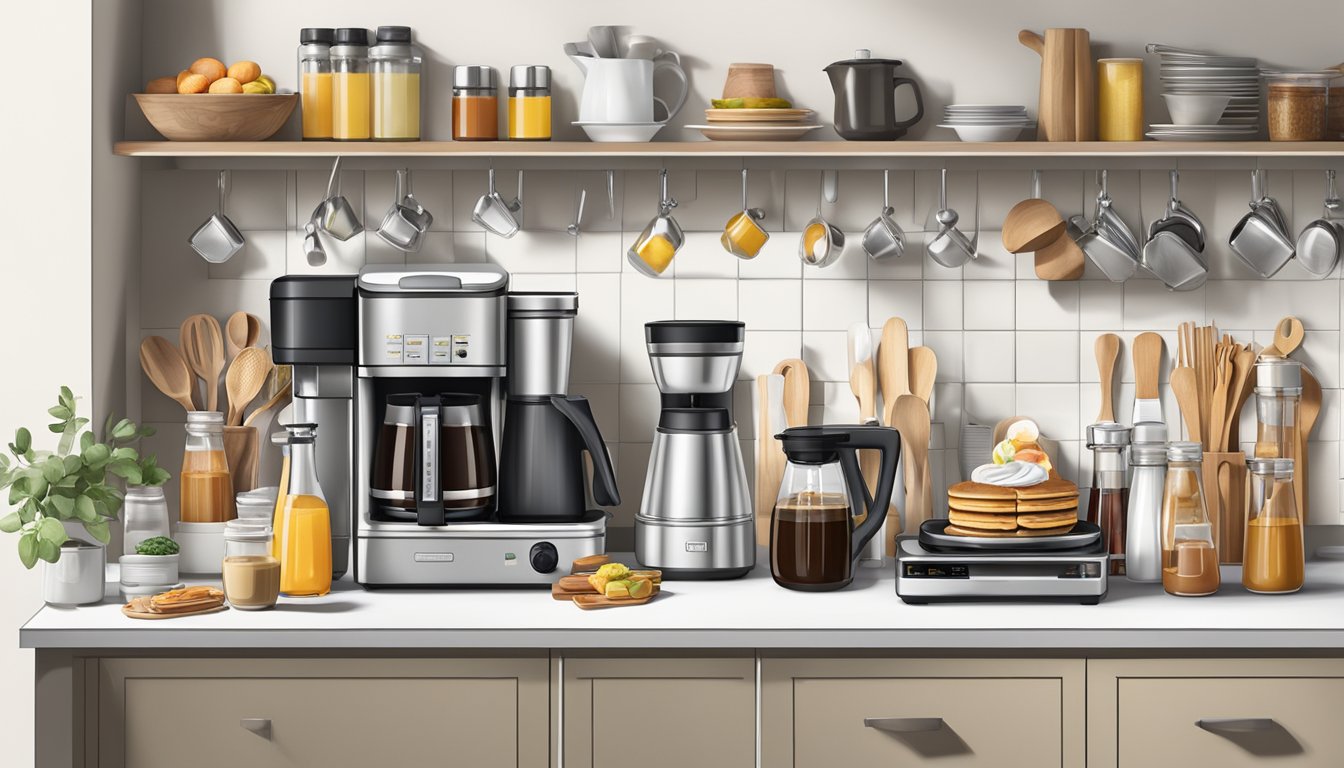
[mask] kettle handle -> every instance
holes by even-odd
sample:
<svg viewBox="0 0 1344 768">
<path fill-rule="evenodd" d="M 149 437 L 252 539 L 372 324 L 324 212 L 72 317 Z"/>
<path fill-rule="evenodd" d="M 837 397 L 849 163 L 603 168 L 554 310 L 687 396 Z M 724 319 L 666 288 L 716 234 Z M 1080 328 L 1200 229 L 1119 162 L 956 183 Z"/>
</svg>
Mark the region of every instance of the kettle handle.
<svg viewBox="0 0 1344 768">
<path fill-rule="evenodd" d="M 600 507 L 620 506 L 621 500 L 612 463 L 604 441 L 591 410 L 587 398 L 578 396 L 553 395 L 549 398 L 553 406 L 570 421 L 582 438 L 585 448 L 592 457 L 593 471 L 592 487 L 594 500 Z"/>
<path fill-rule="evenodd" d="M 924 114 L 924 108 L 921 89 L 916 81 L 910 78 L 896 77 L 893 80 L 893 89 L 899 89 L 900 86 L 908 84 L 913 90 L 915 96 L 917 109 L 915 115 L 908 120 L 896 122 L 895 127 L 899 129 L 907 128 L 914 125 L 920 121 Z"/>
<path fill-rule="evenodd" d="M 855 503 L 865 503 L 868 517 L 855 529 L 852 541 L 851 559 L 857 559 L 873 536 L 877 534 L 885 520 L 896 480 L 896 465 L 900 455 L 901 439 L 898 431 L 890 427 L 874 426 L 856 426 L 845 430 L 849 440 L 840 449 L 841 464 L 850 493 Z M 880 453 L 879 480 L 875 495 L 869 497 L 856 454 L 859 449 L 877 449 Z"/>
</svg>

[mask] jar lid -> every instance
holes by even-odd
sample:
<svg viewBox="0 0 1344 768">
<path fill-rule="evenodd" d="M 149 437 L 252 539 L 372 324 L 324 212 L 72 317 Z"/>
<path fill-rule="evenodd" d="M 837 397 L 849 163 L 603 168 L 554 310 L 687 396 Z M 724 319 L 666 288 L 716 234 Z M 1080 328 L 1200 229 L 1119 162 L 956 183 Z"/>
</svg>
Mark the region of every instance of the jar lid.
<svg viewBox="0 0 1344 768">
<path fill-rule="evenodd" d="M 551 71 L 549 66 L 543 65 L 517 65 L 510 68 L 510 87 L 525 89 L 549 89 L 551 82 Z"/>
<path fill-rule="evenodd" d="M 186 423 L 189 425 L 223 425 L 224 421 L 224 414 L 219 411 L 192 411 L 187 413 Z"/>
<path fill-rule="evenodd" d="M 1296 462 L 1290 458 L 1248 458 L 1246 463 L 1249 470 L 1253 473 L 1262 475 L 1269 474 L 1285 477 L 1292 477 Z"/>
<path fill-rule="evenodd" d="M 376 41 L 380 44 L 386 43 L 393 44 L 410 44 L 412 41 L 412 34 L 410 26 L 379 26 L 376 31 Z"/>
<path fill-rule="evenodd" d="M 1136 443 L 1131 444 L 1130 451 L 1130 464 L 1134 466 L 1165 466 L 1167 462 L 1167 453 L 1166 444 L 1161 442 L 1149 443 Z"/>
<path fill-rule="evenodd" d="M 1276 356 L 1261 355 L 1256 362 L 1256 389 L 1286 390 L 1302 388 L 1301 365 L 1298 361 Z"/>
<path fill-rule="evenodd" d="M 1202 458 L 1202 445 L 1196 442 L 1182 441 L 1177 441 L 1169 443 L 1167 451 L 1168 461 L 1173 462 L 1181 462 L 1200 461 Z"/>
<path fill-rule="evenodd" d="M 351 46 L 360 46 L 367 47 L 369 44 L 368 30 L 364 28 L 340 28 L 336 30 L 334 40 L 336 45 Z"/>
<path fill-rule="evenodd" d="M 330 45 L 334 43 L 335 37 L 335 30 L 332 28 L 302 28 L 300 36 L 300 41 L 302 45 Z"/>
<path fill-rule="evenodd" d="M 270 540 L 272 536 L 272 528 L 268 522 L 243 519 L 236 519 L 225 522 L 224 536 L 227 541 L 260 543 Z"/>
<path fill-rule="evenodd" d="M 1131 434 L 1132 443 L 1136 446 L 1141 443 L 1158 444 L 1165 444 L 1167 440 L 1167 432 L 1166 425 L 1161 422 L 1139 422 L 1133 426 Z"/>
<path fill-rule="evenodd" d="M 453 87 L 458 88 L 475 88 L 492 89 L 496 87 L 495 72 L 492 67 L 484 65 L 459 65 L 454 68 Z"/>
<path fill-rule="evenodd" d="M 1129 445 L 1132 428 L 1115 422 L 1100 422 L 1087 427 L 1086 434 L 1088 448 L 1108 447 L 1119 448 Z"/>
</svg>

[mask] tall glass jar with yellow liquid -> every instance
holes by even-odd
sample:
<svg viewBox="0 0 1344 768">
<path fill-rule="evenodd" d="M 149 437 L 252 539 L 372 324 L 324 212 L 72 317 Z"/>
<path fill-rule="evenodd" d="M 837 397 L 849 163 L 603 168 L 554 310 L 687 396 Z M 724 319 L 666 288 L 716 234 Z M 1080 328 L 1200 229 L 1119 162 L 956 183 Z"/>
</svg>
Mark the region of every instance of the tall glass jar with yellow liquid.
<svg viewBox="0 0 1344 768">
<path fill-rule="evenodd" d="M 421 80 L 422 58 L 418 49 L 412 45 L 412 28 L 403 26 L 382 26 L 376 30 L 376 43 L 369 51 L 370 70 L 372 79 L 372 139 L 380 141 L 412 141 L 421 139 Z"/>
<path fill-rule="evenodd" d="M 332 547 L 330 511 L 317 479 L 315 452 L 316 424 L 285 424 L 286 433 L 273 435 L 272 441 L 284 447 L 284 463 L 274 519 L 273 556 L 280 561 L 280 592 L 286 596 L 301 597 L 326 595 L 330 590 L 332 579 L 331 551 Z"/>
<path fill-rule="evenodd" d="M 335 37 L 335 30 L 331 28 L 304 28 L 301 32 L 301 44 L 298 52 L 300 103 L 303 140 L 331 140 L 333 133 L 333 79 L 330 56 L 330 49 Z"/>
<path fill-rule="evenodd" d="M 1135 58 L 1104 58 L 1097 61 L 1097 122 L 1098 138 L 1102 141 L 1139 141 L 1143 139 L 1144 125 L 1143 102 L 1143 60 Z"/>
<path fill-rule="evenodd" d="M 335 35 L 335 44 L 330 49 L 332 80 L 332 138 L 336 140 L 365 141 L 370 139 L 372 130 L 371 103 L 371 80 L 369 66 L 368 30 L 361 28 L 339 28 Z"/>
</svg>

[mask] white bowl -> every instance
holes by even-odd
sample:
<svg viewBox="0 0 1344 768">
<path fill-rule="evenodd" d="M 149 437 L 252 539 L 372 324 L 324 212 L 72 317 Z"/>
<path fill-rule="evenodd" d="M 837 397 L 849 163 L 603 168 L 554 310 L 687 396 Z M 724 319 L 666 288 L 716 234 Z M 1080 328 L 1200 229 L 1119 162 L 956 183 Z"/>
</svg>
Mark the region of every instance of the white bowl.
<svg viewBox="0 0 1344 768">
<path fill-rule="evenodd" d="M 1213 94 L 1181 94 L 1163 93 L 1164 98 L 1173 124 L 1182 126 L 1197 125 L 1216 125 L 1230 102 L 1230 96 Z"/>
<path fill-rule="evenodd" d="M 120 557 L 120 580 L 123 585 L 165 586 L 176 584 L 179 579 L 179 565 L 180 555 L 151 555 L 127 554 Z"/>
<path fill-rule="evenodd" d="M 225 555 L 224 523 L 195 523 L 177 522 L 174 527 L 172 538 L 177 541 L 181 549 L 179 565 L 181 572 L 188 574 L 217 576 L 222 573 L 222 562 Z"/>
<path fill-rule="evenodd" d="M 573 124 L 582 128 L 592 142 L 613 142 L 626 143 L 649 142 L 667 124 L 663 123 L 603 123 L 578 121 Z"/>
<path fill-rule="evenodd" d="M 1025 126 L 1021 125 L 945 125 L 938 126 L 951 128 L 956 132 L 959 139 L 964 142 L 1007 142 L 1016 140 Z"/>
</svg>

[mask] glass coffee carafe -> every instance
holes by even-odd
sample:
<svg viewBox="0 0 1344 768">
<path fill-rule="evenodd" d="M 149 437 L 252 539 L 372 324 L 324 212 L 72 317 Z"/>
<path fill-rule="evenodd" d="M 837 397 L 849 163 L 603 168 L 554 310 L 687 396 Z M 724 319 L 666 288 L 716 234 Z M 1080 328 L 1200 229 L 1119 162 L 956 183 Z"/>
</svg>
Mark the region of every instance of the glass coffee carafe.
<svg viewBox="0 0 1344 768">
<path fill-rule="evenodd" d="M 778 436 L 788 461 L 772 518 L 770 544 L 771 571 L 775 582 L 786 588 L 808 591 L 825 591 L 843 588 L 851 582 L 855 562 L 869 540 L 881 529 L 893 490 L 900 447 L 900 435 L 893 429 L 875 426 L 790 428 Z M 870 496 L 860 471 L 856 454 L 859 449 L 877 449 L 881 455 L 876 496 Z M 868 516 L 856 529 L 853 522 L 856 506 Z"/>
</svg>

